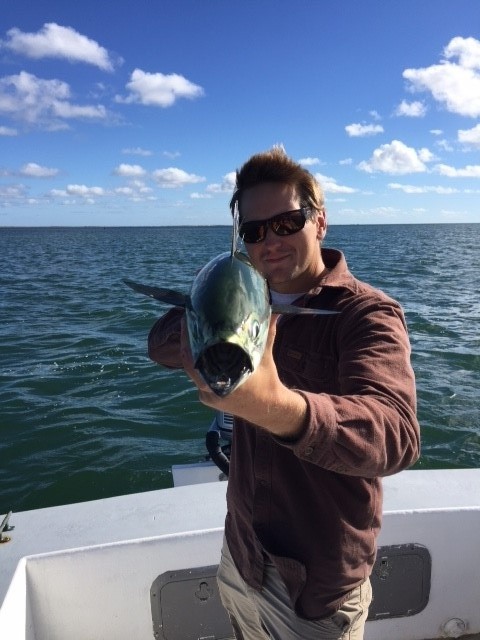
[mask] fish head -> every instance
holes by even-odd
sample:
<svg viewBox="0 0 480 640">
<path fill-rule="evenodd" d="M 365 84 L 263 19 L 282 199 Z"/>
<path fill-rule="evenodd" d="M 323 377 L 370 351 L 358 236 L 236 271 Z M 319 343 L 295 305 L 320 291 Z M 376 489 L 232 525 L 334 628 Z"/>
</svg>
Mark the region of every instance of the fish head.
<svg viewBox="0 0 480 640">
<path fill-rule="evenodd" d="M 249 354 L 239 345 L 226 341 L 222 341 L 206 347 L 200 354 L 195 363 L 195 367 L 213 392 L 220 397 L 226 396 L 243 383 L 252 372 L 254 368 Z"/>
<path fill-rule="evenodd" d="M 240 259 L 227 253 L 216 257 L 202 269 L 194 280 L 186 309 L 187 324 L 190 344 L 195 366 L 211 389 L 218 395 L 226 396 L 246 380 L 259 364 L 265 349 L 271 312 L 268 288 L 265 280 L 246 259 Z"/>
</svg>

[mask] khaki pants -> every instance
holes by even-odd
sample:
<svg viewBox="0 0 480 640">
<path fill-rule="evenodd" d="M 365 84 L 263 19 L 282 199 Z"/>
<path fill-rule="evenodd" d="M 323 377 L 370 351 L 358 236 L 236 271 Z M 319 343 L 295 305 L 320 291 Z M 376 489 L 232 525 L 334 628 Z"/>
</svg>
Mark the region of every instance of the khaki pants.
<svg viewBox="0 0 480 640">
<path fill-rule="evenodd" d="M 328 618 L 312 621 L 298 617 L 293 609 L 282 580 L 275 567 L 271 564 L 266 565 L 264 580 L 261 591 L 254 590 L 245 583 L 239 574 L 232 560 L 226 541 L 224 540 L 221 560 L 218 571 L 217 580 L 222 602 L 230 617 L 237 640 L 362 640 L 364 636 L 364 627 L 371 599 L 371 585 L 368 579 L 361 585 L 352 591 L 349 598 L 334 615 Z"/>
</svg>

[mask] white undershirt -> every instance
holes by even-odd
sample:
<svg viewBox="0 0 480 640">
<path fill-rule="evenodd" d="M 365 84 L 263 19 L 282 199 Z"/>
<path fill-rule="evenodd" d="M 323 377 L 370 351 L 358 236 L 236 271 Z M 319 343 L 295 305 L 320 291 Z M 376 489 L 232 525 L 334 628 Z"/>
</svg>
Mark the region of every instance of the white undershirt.
<svg viewBox="0 0 480 640">
<path fill-rule="evenodd" d="M 273 304 L 279 304 L 285 305 L 292 304 L 296 300 L 304 295 L 307 292 L 295 293 L 280 293 L 270 289 L 271 298 Z"/>
</svg>

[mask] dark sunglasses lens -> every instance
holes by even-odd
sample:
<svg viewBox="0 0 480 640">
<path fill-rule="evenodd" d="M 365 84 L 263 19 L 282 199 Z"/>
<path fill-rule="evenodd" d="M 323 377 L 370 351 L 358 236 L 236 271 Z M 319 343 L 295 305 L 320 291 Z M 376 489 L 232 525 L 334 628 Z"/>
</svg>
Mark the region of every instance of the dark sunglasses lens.
<svg viewBox="0 0 480 640">
<path fill-rule="evenodd" d="M 257 243 L 263 240 L 265 236 L 265 229 L 266 225 L 262 222 L 256 223 L 258 222 L 247 222 L 240 226 L 239 234 L 243 241 L 247 243 Z"/>
<path fill-rule="evenodd" d="M 295 233 L 304 228 L 306 221 L 306 216 L 303 210 L 297 210 L 285 213 L 267 220 L 261 221 L 252 221 L 243 223 L 240 227 L 239 234 L 245 243 L 258 243 L 265 239 L 267 227 L 271 229 L 277 236 L 287 236 Z"/>
<path fill-rule="evenodd" d="M 274 220 L 271 220 L 270 227 L 276 235 L 285 236 L 293 234 L 301 230 L 305 225 L 305 216 L 300 212 L 295 212 L 284 216 L 280 216 Z"/>
</svg>

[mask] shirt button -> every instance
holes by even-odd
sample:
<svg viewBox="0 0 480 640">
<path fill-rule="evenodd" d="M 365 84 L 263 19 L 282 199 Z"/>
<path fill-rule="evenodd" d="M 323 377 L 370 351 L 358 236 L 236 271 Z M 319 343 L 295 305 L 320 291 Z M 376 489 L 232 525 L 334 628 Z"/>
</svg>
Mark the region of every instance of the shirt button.
<svg viewBox="0 0 480 640">
<path fill-rule="evenodd" d="M 304 452 L 306 456 L 311 456 L 314 450 L 314 448 L 310 446 L 305 448 L 305 452 Z"/>
</svg>

